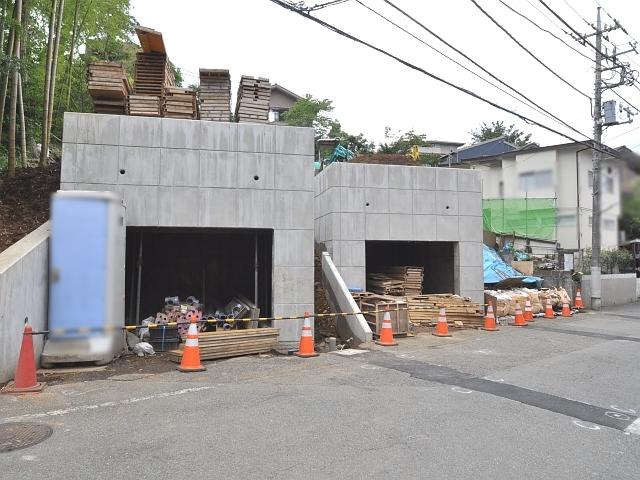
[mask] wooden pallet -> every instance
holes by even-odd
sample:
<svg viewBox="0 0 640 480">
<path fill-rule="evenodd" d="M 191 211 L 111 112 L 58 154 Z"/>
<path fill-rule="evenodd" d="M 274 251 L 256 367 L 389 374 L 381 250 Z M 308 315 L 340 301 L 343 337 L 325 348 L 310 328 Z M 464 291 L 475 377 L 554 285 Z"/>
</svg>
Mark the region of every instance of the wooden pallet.
<svg viewBox="0 0 640 480">
<path fill-rule="evenodd" d="M 238 121 L 243 122 L 268 122 L 269 107 L 271 95 L 271 86 L 268 79 L 264 78 L 256 78 L 243 75 L 241 78 L 238 90 L 235 114 Z"/>
<path fill-rule="evenodd" d="M 424 273 L 424 268 L 419 266 L 388 266 L 380 269 L 381 273 L 395 280 L 403 282 L 405 295 L 419 295 L 422 293 L 422 289 Z"/>
<path fill-rule="evenodd" d="M 133 95 L 129 95 L 127 101 L 127 114 L 133 116 L 141 116 L 160 117 L 162 113 L 161 104 L 161 97 L 152 95 L 139 95 L 135 94 Z"/>
<path fill-rule="evenodd" d="M 164 96 L 162 102 L 162 111 L 164 117 L 173 118 L 194 119 L 198 119 L 198 113 L 196 93 L 191 90 L 178 87 L 165 87 L 164 92 Z"/>
<path fill-rule="evenodd" d="M 279 329 L 275 328 L 256 328 L 254 329 L 234 330 L 200 333 L 198 338 L 201 360 L 207 360 L 268 352 L 272 350 L 277 344 Z M 180 349 L 169 352 L 169 358 L 175 362 L 180 362 L 182 357 L 182 351 L 183 347 Z"/>
<path fill-rule="evenodd" d="M 124 68 L 119 64 L 111 62 L 91 62 L 88 67 L 88 89 L 93 102 L 95 113 L 122 114 L 126 113 L 126 101 L 131 89 Z"/>
<path fill-rule="evenodd" d="M 404 295 L 404 282 L 400 280 L 394 279 L 382 273 L 371 273 L 367 275 L 367 290 L 374 293 L 382 295 L 395 295 L 400 296 Z"/>
<path fill-rule="evenodd" d="M 200 91 L 199 95 L 200 103 L 200 117 L 202 120 L 223 121 L 229 121 L 231 116 L 230 103 L 231 105 L 231 84 L 229 71 L 225 69 L 199 69 L 200 83 Z"/>
</svg>

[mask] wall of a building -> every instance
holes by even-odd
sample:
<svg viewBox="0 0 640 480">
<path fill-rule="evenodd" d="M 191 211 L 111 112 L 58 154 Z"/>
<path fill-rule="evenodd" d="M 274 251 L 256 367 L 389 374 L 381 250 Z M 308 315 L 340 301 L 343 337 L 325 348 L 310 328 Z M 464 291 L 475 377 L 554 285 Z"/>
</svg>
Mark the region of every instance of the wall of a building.
<svg viewBox="0 0 640 480">
<path fill-rule="evenodd" d="M 61 189 L 116 191 L 123 197 L 127 206 L 127 225 L 132 226 L 231 228 L 265 228 L 274 230 L 273 248 L 272 303 L 274 316 L 294 316 L 313 309 L 313 191 L 314 129 L 272 125 L 133 117 L 128 116 L 65 113 Z M 281 329 L 281 341 L 295 343 L 299 339 L 300 321 L 277 321 L 274 325 Z"/>
<path fill-rule="evenodd" d="M 635 274 L 609 274 L 601 276 L 602 282 L 601 298 L 603 307 L 630 303 L 635 302 L 638 298 L 636 290 L 636 286 L 637 280 Z M 581 285 L 582 289 L 581 294 L 586 308 L 590 308 L 591 304 L 591 276 L 587 275 L 582 277 Z"/>
<path fill-rule="evenodd" d="M 288 109 L 297 101 L 291 97 L 276 89 L 271 90 L 270 104 L 270 108 L 275 109 L 280 109 L 284 108 Z"/>
<path fill-rule="evenodd" d="M 48 316 L 48 264 L 49 224 L 48 222 L 0 253 L 0 384 L 13 379 L 23 337 L 24 320 L 27 316 L 30 324 L 35 331 L 46 329 Z M 40 334 L 33 337 L 37 363 L 42 351 L 43 338 Z"/>
<path fill-rule="evenodd" d="M 480 301 L 483 297 L 482 243 L 482 190 L 479 172 L 461 169 L 334 163 L 315 176 L 315 237 L 317 242 L 324 243 L 346 284 L 350 287 L 366 288 L 365 240 L 445 242 L 455 242 L 455 292 Z"/>
</svg>

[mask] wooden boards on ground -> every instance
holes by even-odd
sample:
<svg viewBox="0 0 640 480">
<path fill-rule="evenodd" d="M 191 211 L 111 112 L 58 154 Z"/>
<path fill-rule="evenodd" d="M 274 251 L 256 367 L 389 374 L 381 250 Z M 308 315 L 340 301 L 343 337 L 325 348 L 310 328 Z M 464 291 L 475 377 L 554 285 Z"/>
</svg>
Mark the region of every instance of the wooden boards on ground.
<svg viewBox="0 0 640 480">
<path fill-rule="evenodd" d="M 258 328 L 254 329 L 243 329 L 200 333 L 198 339 L 200 350 L 200 355 L 202 360 L 207 360 L 252 354 L 269 352 L 276 346 L 279 333 L 279 329 L 275 328 Z M 179 350 L 172 350 L 169 354 L 171 361 L 180 362 L 182 357 L 182 348 Z"/>
</svg>

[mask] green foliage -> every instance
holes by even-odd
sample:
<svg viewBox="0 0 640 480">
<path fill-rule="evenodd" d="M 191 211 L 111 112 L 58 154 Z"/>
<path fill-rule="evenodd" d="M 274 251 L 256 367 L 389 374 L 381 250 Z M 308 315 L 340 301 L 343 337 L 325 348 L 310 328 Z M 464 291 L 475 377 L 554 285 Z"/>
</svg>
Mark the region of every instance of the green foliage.
<svg viewBox="0 0 640 480">
<path fill-rule="evenodd" d="M 378 153 L 391 154 L 405 154 L 409 152 L 410 148 L 414 145 L 423 146 L 427 146 L 426 134 L 419 134 L 411 130 L 405 133 L 400 133 L 399 131 L 395 133 L 392 132 L 390 127 L 386 126 L 385 129 L 385 143 L 381 143 L 378 149 Z"/>
<path fill-rule="evenodd" d="M 607 274 L 623 272 L 630 272 L 634 271 L 634 259 L 632 253 L 628 250 L 621 248 L 614 248 L 612 249 L 602 249 L 600 253 L 600 264 L 603 274 Z M 590 273 L 591 268 L 592 252 L 592 248 L 586 248 L 583 257 L 583 267 L 586 273 Z"/>
<path fill-rule="evenodd" d="M 631 239 L 640 238 L 640 182 L 637 182 L 632 192 L 623 196 L 622 203 L 622 215 L 620 221 L 620 228 L 626 232 L 627 238 Z"/>
<path fill-rule="evenodd" d="M 181 69 L 173 64 L 173 62 L 170 62 L 170 65 L 171 71 L 173 75 L 175 83 L 176 86 L 181 87 L 182 87 L 184 81 Z"/>
<path fill-rule="evenodd" d="M 430 154 L 422 154 L 419 156 L 419 160 L 422 164 L 432 166 L 437 166 L 440 164 L 441 160 L 441 155 L 432 153 L 428 153 Z"/>
<path fill-rule="evenodd" d="M 506 136 L 506 140 L 507 142 L 520 147 L 524 146 L 530 143 L 531 134 L 527 134 L 515 128 L 515 125 L 512 124 L 507 127 L 503 121 L 494 121 L 489 124 L 484 122 L 480 125 L 479 129 L 470 131 L 473 143 L 477 143 L 503 136 Z"/>
</svg>

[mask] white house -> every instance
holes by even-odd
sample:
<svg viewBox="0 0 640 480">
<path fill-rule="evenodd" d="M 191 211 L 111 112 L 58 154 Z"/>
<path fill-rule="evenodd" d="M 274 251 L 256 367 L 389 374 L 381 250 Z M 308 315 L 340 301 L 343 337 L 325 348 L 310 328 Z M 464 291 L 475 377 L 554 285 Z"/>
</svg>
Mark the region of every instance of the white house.
<svg viewBox="0 0 640 480">
<path fill-rule="evenodd" d="M 579 143 L 568 143 L 543 147 L 530 146 L 494 155 L 469 158 L 460 161 L 459 167 L 476 169 L 482 171 L 483 191 L 483 199 L 508 198 L 555 198 L 557 211 L 556 239 L 562 249 L 582 249 L 590 247 L 592 242 L 592 191 L 593 183 L 592 160 L 592 150 Z M 614 157 L 604 155 L 601 167 L 602 195 L 602 247 L 609 248 L 618 246 L 619 241 L 618 226 L 618 218 L 621 212 L 621 180 L 622 162 Z"/>
</svg>

